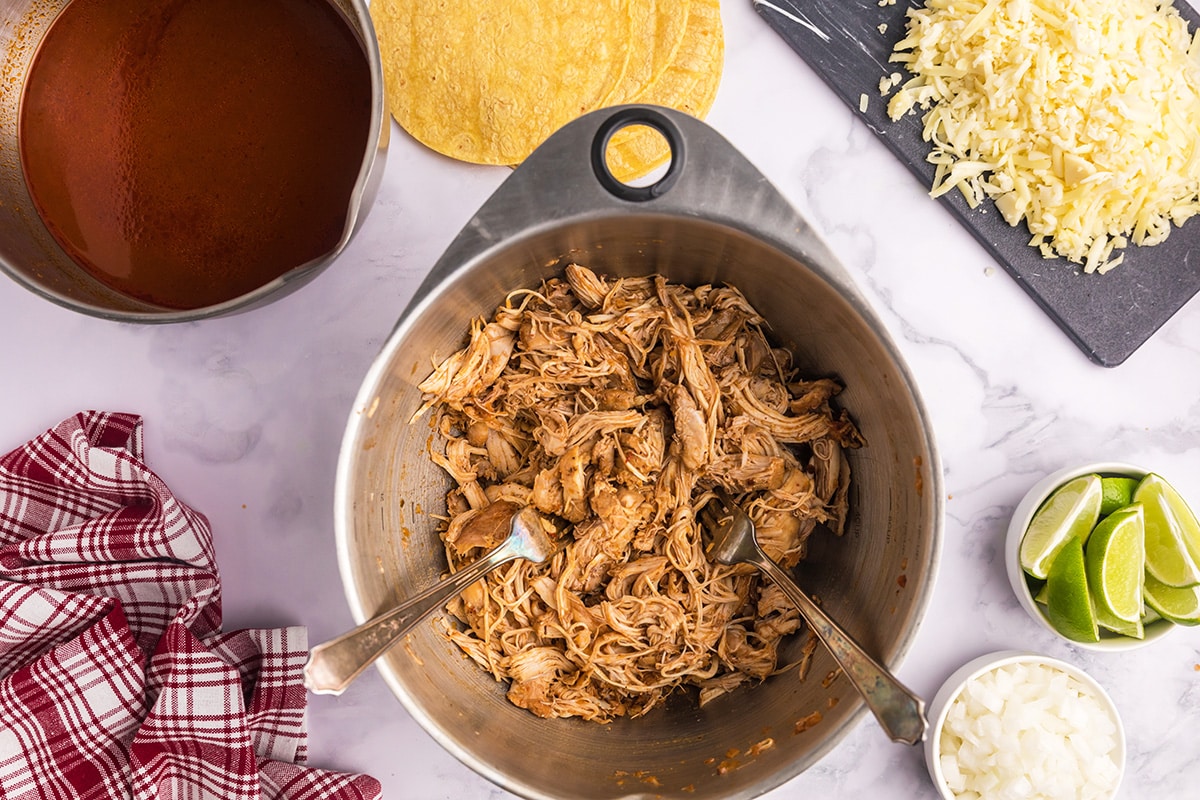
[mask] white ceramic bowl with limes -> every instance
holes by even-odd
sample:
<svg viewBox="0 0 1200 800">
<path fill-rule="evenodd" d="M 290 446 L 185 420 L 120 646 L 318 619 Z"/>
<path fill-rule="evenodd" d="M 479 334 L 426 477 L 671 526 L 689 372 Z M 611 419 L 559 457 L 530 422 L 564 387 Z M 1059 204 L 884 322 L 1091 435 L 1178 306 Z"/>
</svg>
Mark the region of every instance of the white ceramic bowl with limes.
<svg viewBox="0 0 1200 800">
<path fill-rule="evenodd" d="M 1119 714 L 1108 692 L 1082 669 L 1060 660 L 1025 651 L 1002 651 L 975 658 L 949 676 L 929 705 L 930 726 L 924 744 L 925 762 L 940 798 L 957 800 L 955 788 L 990 781 L 1028 781 L 1032 796 L 1042 796 L 1035 789 L 1048 793 L 1051 787 L 1045 783 L 1074 774 L 1077 780 L 1067 787 L 1079 791 L 1088 781 L 1094 797 L 1109 799 L 1116 795 L 1125 771 L 1126 742 Z M 1067 762 L 1076 758 L 1082 744 L 1070 737 L 1090 737 L 1089 745 L 1101 756 L 1079 761 L 1069 771 Z M 1000 793 L 998 788 L 983 795 Z M 963 737 L 964 728 L 972 735 Z"/>
<path fill-rule="evenodd" d="M 1144 625 L 1144 638 L 1138 639 L 1101 630 L 1099 642 L 1078 641 L 1066 637 L 1052 625 L 1046 615 L 1046 608 L 1036 601 L 1026 574 L 1021 565 L 1020 552 L 1021 542 L 1037 511 L 1058 488 L 1077 478 L 1093 474 L 1103 477 L 1127 477 L 1139 481 L 1151 471 L 1135 465 L 1118 462 L 1097 462 L 1062 469 L 1048 475 L 1034 485 L 1016 507 L 1008 527 L 1005 546 L 1006 570 L 1013 589 L 1022 607 L 1043 627 L 1073 645 L 1090 650 L 1107 651 L 1128 650 L 1143 647 L 1170 633 L 1177 626 L 1169 620 L 1159 619 Z"/>
</svg>

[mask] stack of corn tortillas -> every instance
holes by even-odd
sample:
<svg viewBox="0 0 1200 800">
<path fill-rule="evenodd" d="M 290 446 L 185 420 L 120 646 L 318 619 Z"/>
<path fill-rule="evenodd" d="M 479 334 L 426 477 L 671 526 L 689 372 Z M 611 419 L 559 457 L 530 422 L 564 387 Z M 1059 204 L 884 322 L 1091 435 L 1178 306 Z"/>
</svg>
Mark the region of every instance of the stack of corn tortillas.
<svg viewBox="0 0 1200 800">
<path fill-rule="evenodd" d="M 400 125 L 422 144 L 453 158 L 480 164 L 517 165 L 560 126 L 594 109 L 626 103 L 645 103 L 675 108 L 702 119 L 712 105 L 721 76 L 724 48 L 719 0 L 535 0 L 458 3 L 430 0 L 371 0 L 370 9 L 379 42 L 390 110 Z M 643 127 L 629 127 L 615 135 L 607 153 L 610 169 L 620 180 L 632 180 L 667 160 L 669 151 L 661 136 Z"/>
</svg>

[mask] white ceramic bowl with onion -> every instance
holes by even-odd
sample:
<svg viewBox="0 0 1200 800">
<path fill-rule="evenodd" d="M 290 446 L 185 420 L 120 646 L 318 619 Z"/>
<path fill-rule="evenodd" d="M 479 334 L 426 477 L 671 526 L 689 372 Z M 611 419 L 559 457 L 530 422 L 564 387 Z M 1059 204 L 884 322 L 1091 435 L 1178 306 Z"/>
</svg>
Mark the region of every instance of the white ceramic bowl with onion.
<svg viewBox="0 0 1200 800">
<path fill-rule="evenodd" d="M 1143 639 L 1112 633 L 1101 628 L 1099 642 L 1080 642 L 1064 636 L 1054 628 L 1047 617 L 1045 608 L 1035 601 L 1028 579 L 1020 564 L 1020 543 L 1036 512 L 1056 489 L 1073 479 L 1095 473 L 1103 477 L 1130 477 L 1138 481 L 1151 471 L 1142 467 L 1120 462 L 1094 462 L 1061 469 L 1048 475 L 1034 484 L 1017 506 L 1010 520 L 1005 543 L 1005 561 L 1008 578 L 1020 604 L 1029 615 L 1044 628 L 1075 647 L 1097 651 L 1123 651 L 1143 647 L 1169 633 L 1178 626 L 1168 620 L 1160 619 L 1145 625 Z"/>
<path fill-rule="evenodd" d="M 981 797 L 997 800 L 1029 796 L 1063 797 L 1111 800 L 1117 793 L 1125 770 L 1126 744 L 1119 713 L 1106 691 L 1084 671 L 1064 661 L 1028 652 L 1003 650 L 970 661 L 951 675 L 930 703 L 930 727 L 924 745 L 926 764 L 939 795 L 946 800 Z"/>
</svg>

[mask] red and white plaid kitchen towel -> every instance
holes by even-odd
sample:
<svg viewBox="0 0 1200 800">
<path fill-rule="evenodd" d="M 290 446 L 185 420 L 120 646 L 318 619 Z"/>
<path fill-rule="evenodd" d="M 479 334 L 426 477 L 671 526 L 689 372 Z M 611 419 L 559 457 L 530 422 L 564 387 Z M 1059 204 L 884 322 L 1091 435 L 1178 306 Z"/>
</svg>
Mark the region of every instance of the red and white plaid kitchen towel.
<svg viewBox="0 0 1200 800">
<path fill-rule="evenodd" d="M 382 795 L 374 778 L 306 768 L 305 692 L 300 674 L 308 652 L 304 628 L 221 632 L 220 584 L 207 519 L 179 501 L 143 462 L 141 419 L 135 415 L 87 412 L 71 418 L 0 459 L 0 796 L 9 800 L 259 800 L 367 800 Z"/>
</svg>

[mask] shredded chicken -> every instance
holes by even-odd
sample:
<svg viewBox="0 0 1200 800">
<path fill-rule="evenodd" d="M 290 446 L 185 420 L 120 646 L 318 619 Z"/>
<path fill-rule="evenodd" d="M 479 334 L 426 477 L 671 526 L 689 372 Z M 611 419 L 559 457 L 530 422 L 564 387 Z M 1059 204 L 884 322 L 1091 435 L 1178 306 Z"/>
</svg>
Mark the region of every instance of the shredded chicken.
<svg viewBox="0 0 1200 800">
<path fill-rule="evenodd" d="M 509 680 L 508 698 L 543 718 L 576 716 L 601 723 L 622 715 L 641 716 L 682 685 L 698 687 L 702 702 L 780 671 L 778 644 L 802 626 L 798 613 L 782 592 L 747 567 L 712 564 L 705 556 L 697 514 L 719 485 L 732 493 L 754 521 L 763 550 L 787 569 L 796 565 L 818 523 L 840 534 L 845 519 L 849 470 L 842 451 L 864 444 L 851 419 L 830 404 L 841 387 L 834 379 L 801 380 L 794 372 L 789 352 L 769 345 L 763 320 L 734 287 L 675 285 L 658 276 L 611 280 L 575 264 L 537 290 L 515 290 L 489 321 L 477 320 L 464 349 L 444 360 L 420 386 L 426 400 L 417 416 L 431 410 L 446 447 L 432 457 L 453 479 L 442 537 L 452 571 L 480 558 L 487 543 L 459 536 L 466 520 L 497 499 L 529 504 L 566 522 L 566 546 L 544 565 L 514 561 L 473 586 L 448 607 L 461 625 L 446 621 L 446 635 L 499 680 Z"/>
</svg>

